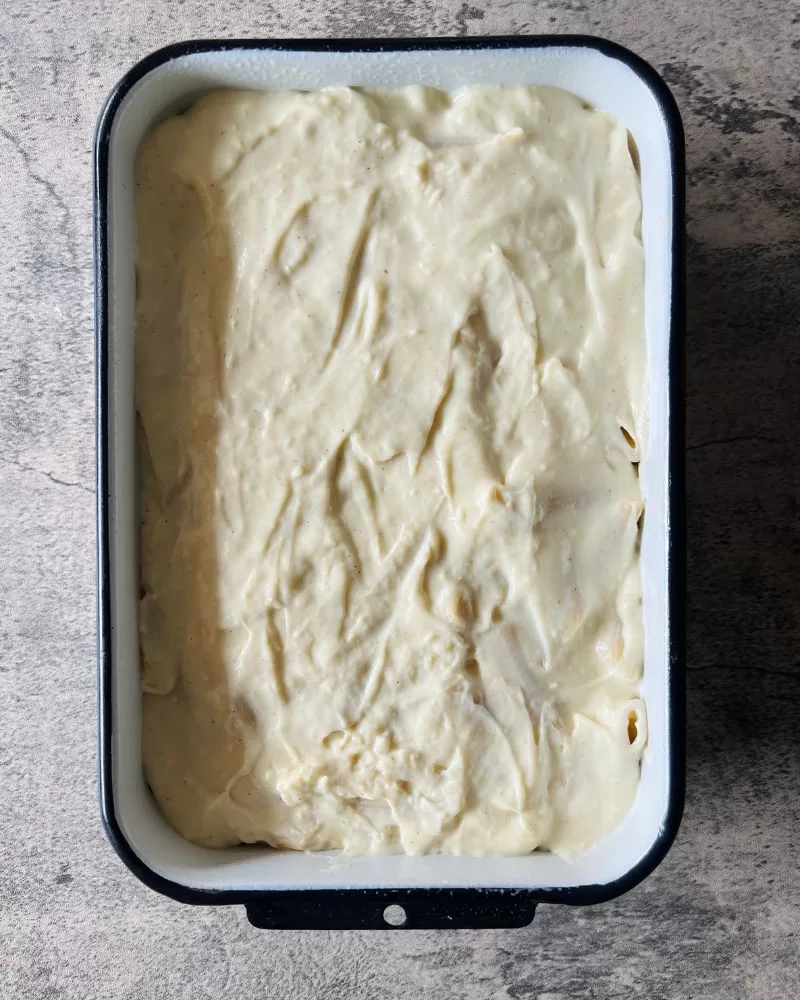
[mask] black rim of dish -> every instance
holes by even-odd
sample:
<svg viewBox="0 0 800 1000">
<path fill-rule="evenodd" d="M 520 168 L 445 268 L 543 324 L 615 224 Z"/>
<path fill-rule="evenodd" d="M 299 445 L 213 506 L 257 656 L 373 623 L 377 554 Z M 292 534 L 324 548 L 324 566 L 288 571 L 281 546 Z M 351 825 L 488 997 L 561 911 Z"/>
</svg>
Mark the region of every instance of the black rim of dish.
<svg viewBox="0 0 800 1000">
<path fill-rule="evenodd" d="M 97 502 L 99 758 L 101 815 L 108 838 L 124 863 L 141 881 L 162 894 L 185 903 L 221 905 L 245 904 L 250 922 L 259 927 L 303 929 L 344 928 L 389 928 L 394 924 L 383 911 L 392 904 L 404 908 L 403 928 L 511 927 L 529 924 L 539 903 L 592 904 L 615 898 L 637 885 L 659 865 L 673 843 L 681 821 L 685 792 L 685 658 L 686 580 L 684 430 L 685 361 L 685 160 L 683 127 L 677 105 L 664 80 L 646 61 L 618 44 L 588 35 L 538 35 L 425 39 L 421 38 L 348 40 L 195 40 L 173 44 L 149 54 L 121 78 L 108 98 L 98 120 L 94 148 L 94 198 Z M 128 92 L 155 68 L 185 55 L 236 50 L 315 52 L 385 52 L 423 50 L 541 49 L 549 47 L 588 48 L 627 64 L 651 91 L 663 117 L 668 133 L 673 200 L 671 298 L 668 369 L 670 412 L 668 474 L 669 537 L 667 555 L 669 612 L 668 669 L 668 728 L 669 774 L 668 805 L 662 828 L 647 854 L 623 876 L 610 883 L 561 888 L 411 888 L 391 888 L 287 890 L 249 889 L 214 890 L 189 887 L 161 876 L 142 861 L 125 838 L 116 815 L 112 774 L 113 688 L 110 537 L 109 386 L 108 360 L 110 279 L 108 261 L 108 206 L 110 138 L 116 116 Z"/>
</svg>

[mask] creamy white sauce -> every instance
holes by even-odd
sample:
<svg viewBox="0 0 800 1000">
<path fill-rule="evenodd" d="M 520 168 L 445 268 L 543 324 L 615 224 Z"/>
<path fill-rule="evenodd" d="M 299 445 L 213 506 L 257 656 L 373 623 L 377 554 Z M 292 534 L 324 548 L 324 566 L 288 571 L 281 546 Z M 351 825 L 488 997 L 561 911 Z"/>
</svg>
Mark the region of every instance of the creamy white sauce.
<svg viewBox="0 0 800 1000">
<path fill-rule="evenodd" d="M 644 433 L 643 267 L 639 183 L 623 127 L 564 92 L 546 89 L 467 88 L 451 95 L 414 87 L 397 92 L 215 93 L 157 127 L 142 144 L 138 165 L 138 303 L 137 376 L 142 494 L 140 629 L 143 671 L 143 751 L 147 778 L 166 817 L 187 838 L 210 846 L 261 841 L 280 847 L 355 852 L 528 853 L 539 846 L 571 857 L 605 836 L 630 808 L 636 792 L 647 721 L 639 696 L 643 651 L 638 542 L 642 502 L 636 466 Z"/>
</svg>

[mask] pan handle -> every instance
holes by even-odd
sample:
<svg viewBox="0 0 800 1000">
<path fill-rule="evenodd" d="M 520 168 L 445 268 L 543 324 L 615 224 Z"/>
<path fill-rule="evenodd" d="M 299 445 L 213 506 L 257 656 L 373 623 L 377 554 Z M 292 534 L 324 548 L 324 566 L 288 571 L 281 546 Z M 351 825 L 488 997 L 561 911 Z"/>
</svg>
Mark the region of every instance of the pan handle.
<svg viewBox="0 0 800 1000">
<path fill-rule="evenodd" d="M 247 917 L 253 926 L 263 929 L 414 929 L 511 928 L 531 924 L 538 902 L 532 893 L 516 890 L 436 889 L 301 890 L 267 892 L 255 902 L 246 904 Z"/>
</svg>

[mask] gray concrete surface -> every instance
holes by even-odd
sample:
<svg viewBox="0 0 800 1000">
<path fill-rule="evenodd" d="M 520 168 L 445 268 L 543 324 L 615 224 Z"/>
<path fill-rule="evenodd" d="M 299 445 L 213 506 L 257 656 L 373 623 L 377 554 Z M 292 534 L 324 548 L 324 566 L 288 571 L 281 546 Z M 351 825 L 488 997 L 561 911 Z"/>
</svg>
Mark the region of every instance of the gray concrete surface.
<svg viewBox="0 0 800 1000">
<path fill-rule="evenodd" d="M 11 998 L 461 998 L 788 998 L 800 991 L 800 890 L 798 886 L 800 735 L 798 452 L 800 428 L 800 5 L 779 0 L 619 2 L 348 0 L 255 0 L 109 3 L 6 0 L 0 8 L 0 996 Z M 653 878 L 617 902 L 585 911 L 542 906 L 532 928 L 513 932 L 271 933 L 252 930 L 240 909 L 193 909 L 159 898 L 129 875 L 105 842 L 96 807 L 92 270 L 90 150 L 96 114 L 107 91 L 124 69 L 153 47 L 184 37 L 538 32 L 596 32 L 627 44 L 660 67 L 674 89 L 686 120 L 689 172 L 688 478 L 689 482 L 689 761 L 686 817 L 674 851 Z"/>
</svg>

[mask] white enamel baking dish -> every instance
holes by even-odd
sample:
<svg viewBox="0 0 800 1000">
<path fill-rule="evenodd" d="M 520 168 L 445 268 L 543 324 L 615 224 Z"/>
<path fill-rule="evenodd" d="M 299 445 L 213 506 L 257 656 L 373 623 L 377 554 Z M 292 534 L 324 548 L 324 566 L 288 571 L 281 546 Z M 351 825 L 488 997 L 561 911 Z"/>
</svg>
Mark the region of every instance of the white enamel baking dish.
<svg viewBox="0 0 800 1000">
<path fill-rule="evenodd" d="M 684 184 L 683 132 L 676 105 L 661 78 L 642 60 L 614 44 L 587 37 L 549 37 L 337 42 L 237 41 L 187 42 L 153 53 L 125 75 L 113 91 L 99 119 L 95 149 L 95 182 L 100 725 L 102 813 L 108 836 L 127 865 L 152 888 L 189 903 L 245 903 L 252 923 L 266 927 L 388 927 L 387 905 L 401 906 L 404 927 L 512 926 L 530 922 L 538 902 L 592 903 L 618 895 L 644 878 L 664 857 L 677 831 L 684 800 L 684 487 L 683 482 Z M 543 84 L 566 88 L 620 120 L 633 134 L 641 161 L 649 400 L 649 442 L 640 471 L 647 512 L 642 543 L 645 639 L 643 694 L 647 704 L 649 737 L 638 796 L 629 815 L 610 837 L 571 863 L 543 851 L 523 857 L 342 857 L 246 847 L 217 851 L 189 844 L 166 824 L 154 803 L 141 771 L 137 611 L 138 583 L 133 344 L 134 336 L 134 155 L 143 134 L 165 115 L 185 109 L 198 94 L 212 88 L 314 89 L 334 85 L 390 87 L 421 83 L 449 90 L 467 84 Z"/>
</svg>

